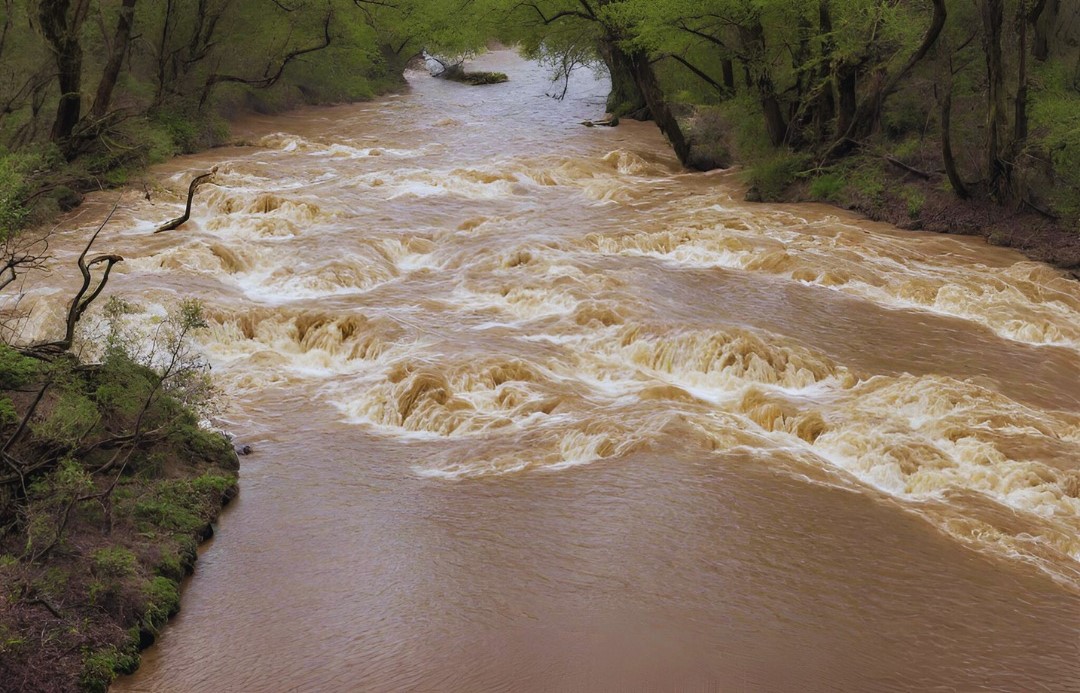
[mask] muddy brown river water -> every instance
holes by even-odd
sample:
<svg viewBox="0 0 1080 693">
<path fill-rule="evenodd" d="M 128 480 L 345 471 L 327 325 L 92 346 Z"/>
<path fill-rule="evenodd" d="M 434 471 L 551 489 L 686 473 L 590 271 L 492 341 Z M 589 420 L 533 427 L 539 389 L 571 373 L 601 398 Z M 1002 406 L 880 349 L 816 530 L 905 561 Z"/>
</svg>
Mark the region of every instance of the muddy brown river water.
<svg viewBox="0 0 1080 693">
<path fill-rule="evenodd" d="M 182 612 L 118 691 L 708 691 L 1080 690 L 1080 286 L 1048 267 L 973 239 L 898 231 L 822 206 L 745 204 L 736 173 L 686 174 L 649 123 L 587 129 L 577 123 L 602 115 L 606 84 L 579 74 L 565 102 L 551 100 L 546 71 L 501 51 L 478 61 L 511 74 L 508 84 L 474 89 L 412 73 L 409 93 L 375 102 L 248 119 L 235 128 L 251 144 L 174 160 L 153 173 L 172 194 L 130 194 L 96 247 L 126 257 L 109 288 L 154 315 L 182 295 L 202 299 L 213 324 L 199 342 L 232 401 L 222 423 L 257 450 L 243 461 L 240 497 L 224 516 L 184 593 Z M 153 236 L 154 224 L 174 215 L 192 172 L 219 166 L 217 185 L 201 189 L 191 224 Z M 34 326 L 56 318 L 63 292 L 37 294 Z M 92 200 L 68 225 L 91 227 L 114 198 Z M 58 260 L 70 261 L 76 237 L 60 235 Z"/>
</svg>

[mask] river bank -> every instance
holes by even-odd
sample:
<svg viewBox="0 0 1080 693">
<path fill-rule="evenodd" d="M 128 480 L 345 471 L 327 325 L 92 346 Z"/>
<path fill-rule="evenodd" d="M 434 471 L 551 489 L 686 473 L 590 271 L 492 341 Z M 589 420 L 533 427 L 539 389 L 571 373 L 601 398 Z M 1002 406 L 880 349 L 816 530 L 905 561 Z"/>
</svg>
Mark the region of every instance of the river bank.
<svg viewBox="0 0 1080 693">
<path fill-rule="evenodd" d="M 5 692 L 104 691 L 116 676 L 137 669 L 140 651 L 153 643 L 167 620 L 179 610 L 181 583 L 194 569 L 198 545 L 213 536 L 213 525 L 222 510 L 237 494 L 238 457 L 222 435 L 199 428 L 193 416 L 170 397 L 154 403 L 144 416 L 150 430 L 131 452 L 122 452 L 124 440 L 130 437 L 131 419 L 105 401 L 116 383 L 95 369 L 77 371 L 75 389 L 91 393 L 83 402 L 97 412 L 83 415 L 101 419 L 89 440 L 69 448 L 61 460 L 51 462 L 47 430 L 70 421 L 70 396 L 54 385 L 29 413 L 34 398 L 23 388 L 0 392 L 19 416 L 34 416 L 33 432 L 17 440 L 9 421 L 3 430 L 15 443 L 4 448 L 7 459 L 41 459 L 19 489 L 4 485 L 2 510 L 6 519 L 18 522 L 0 537 L 0 583 L 5 588 L 0 604 L 0 676 Z M 33 381 L 28 389 L 45 391 L 44 382 Z M 107 471 L 121 459 L 120 470 Z"/>
<path fill-rule="evenodd" d="M 696 158 L 718 168 L 739 167 L 739 178 L 746 184 L 746 201 L 793 203 L 809 202 L 829 204 L 905 230 L 981 237 L 992 245 L 1013 248 L 1033 260 L 1055 266 L 1073 278 L 1080 278 L 1080 227 L 1028 202 L 1012 207 L 997 203 L 974 183 L 966 184 L 966 199 L 955 194 L 942 167 L 941 156 L 933 140 L 908 140 L 898 144 L 883 138 L 863 149 L 853 149 L 823 167 L 810 155 L 781 148 L 765 147 L 739 128 L 742 110 L 681 105 L 674 107 L 692 139 Z"/>
<path fill-rule="evenodd" d="M 221 434 L 201 428 L 188 405 L 158 391 L 147 392 L 142 414 L 132 402 L 153 377 L 134 363 L 85 365 L 63 354 L 58 365 L 33 363 L 0 344 L 0 398 L 5 459 L 25 463 L 31 471 L 0 489 L 0 586 L 0 677 L 5 691 L 104 691 L 119 674 L 131 674 L 140 664 L 140 652 L 152 644 L 167 621 L 179 611 L 182 581 L 194 571 L 200 545 L 212 538 L 219 513 L 238 495 L 239 456 Z M 144 156 L 119 158 L 100 166 L 31 152 L 12 155 L 2 163 L 17 175 L 4 179 L 31 201 L 3 221 L 29 225 L 17 239 L 70 235 L 83 244 L 92 229 L 79 227 L 85 198 L 113 189 L 141 190 L 146 199 L 171 197 L 149 170 L 171 158 L 233 145 L 227 125 L 252 117 L 281 115 L 304 106 L 327 105 L 296 89 L 275 95 L 246 91 L 177 131 L 176 123 L 148 118 L 145 138 L 169 144 L 149 149 Z M 383 97 L 406 88 L 403 76 L 373 82 L 375 91 L 357 102 Z M 70 231 L 47 230 L 63 219 L 75 224 Z M 25 381 L 11 376 L 21 369 L 36 375 Z M 145 324 L 168 323 L 158 315 Z M 127 347 L 139 352 L 142 347 L 132 340 Z M 193 360 L 181 369 L 201 369 Z M 83 410 L 71 411 L 72 396 Z M 140 304 L 121 302 L 133 311 Z M 92 204 L 91 214 L 105 213 Z M 39 400 L 26 393 L 43 392 Z M 76 442 L 70 436 L 90 438 Z"/>
<path fill-rule="evenodd" d="M 1031 259 L 1057 267 L 1073 278 L 1080 279 L 1080 229 L 1070 228 L 1043 212 L 1028 209 L 1012 210 L 987 199 L 960 199 L 951 191 L 942 188 L 941 181 L 885 163 L 872 187 L 853 185 L 848 182 L 821 195 L 814 195 L 814 182 L 802 183 L 790 187 L 782 197 L 785 202 L 825 202 L 863 215 L 871 220 L 888 223 L 902 229 L 975 236 L 985 239 L 989 244 L 1015 249 Z"/>
</svg>

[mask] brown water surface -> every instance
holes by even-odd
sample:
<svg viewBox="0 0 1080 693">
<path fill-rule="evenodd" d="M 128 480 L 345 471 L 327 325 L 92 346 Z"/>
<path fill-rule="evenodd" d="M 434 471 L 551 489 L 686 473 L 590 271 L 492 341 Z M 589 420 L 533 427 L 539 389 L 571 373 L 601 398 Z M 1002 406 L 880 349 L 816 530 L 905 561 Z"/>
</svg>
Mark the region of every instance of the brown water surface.
<svg viewBox="0 0 1080 693">
<path fill-rule="evenodd" d="M 223 423 L 257 451 L 243 462 L 240 498 L 225 515 L 184 594 L 183 611 L 135 675 L 114 685 L 120 691 L 977 690 L 1080 690 L 1080 290 L 1052 269 L 973 239 L 902 232 L 817 205 L 748 205 L 735 175 L 683 173 L 652 124 L 586 129 L 577 123 L 601 115 L 606 85 L 580 74 L 566 102 L 549 99 L 545 70 L 497 52 L 480 62 L 512 76 L 508 84 L 474 89 L 412 73 L 410 93 L 374 102 L 251 119 L 238 127 L 252 144 L 183 158 L 155 171 L 171 194 L 146 201 L 132 193 L 97 245 L 127 258 L 110 288 L 154 315 L 182 295 L 203 299 L 213 322 L 200 343 L 233 401 Z M 217 185 L 199 192 L 194 221 L 174 232 L 151 236 L 154 224 L 174 215 L 191 172 L 218 165 Z M 60 313 L 59 294 L 41 293 L 31 323 L 42 330 Z M 70 223 L 90 227 L 111 200 L 102 196 Z M 70 235 L 58 258 L 69 262 L 77 242 Z"/>
</svg>

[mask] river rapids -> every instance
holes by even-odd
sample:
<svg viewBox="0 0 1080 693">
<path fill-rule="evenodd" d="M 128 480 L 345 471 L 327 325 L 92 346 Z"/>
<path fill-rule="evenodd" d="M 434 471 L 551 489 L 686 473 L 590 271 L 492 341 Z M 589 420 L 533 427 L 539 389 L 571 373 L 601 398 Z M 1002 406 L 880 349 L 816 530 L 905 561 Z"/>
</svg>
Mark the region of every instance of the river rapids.
<svg viewBox="0 0 1080 693">
<path fill-rule="evenodd" d="M 184 296 L 202 300 L 211 323 L 198 342 L 231 402 L 220 423 L 256 449 L 243 463 L 240 493 L 184 592 L 183 611 L 119 691 L 1080 690 L 1080 286 L 1055 270 L 974 239 L 901 231 L 822 206 L 746 204 L 737 173 L 696 174 L 681 170 L 653 124 L 584 129 L 579 121 L 601 116 L 607 84 L 587 73 L 575 76 L 567 100 L 555 101 L 546 69 L 496 51 L 478 66 L 510 73 L 508 84 L 474 89 L 411 72 L 409 92 L 368 103 L 249 118 L 234 126 L 247 144 L 183 157 L 152 171 L 164 191 L 128 192 L 95 249 L 125 256 L 108 288 L 153 317 Z M 54 241 L 58 265 L 67 267 L 116 197 L 102 193 L 65 221 Z M 69 289 L 61 272 L 29 295 L 30 330 L 56 329 Z M 217 166 L 216 184 L 199 190 L 191 223 L 155 236 L 154 225 L 177 214 L 190 176 Z"/>
</svg>

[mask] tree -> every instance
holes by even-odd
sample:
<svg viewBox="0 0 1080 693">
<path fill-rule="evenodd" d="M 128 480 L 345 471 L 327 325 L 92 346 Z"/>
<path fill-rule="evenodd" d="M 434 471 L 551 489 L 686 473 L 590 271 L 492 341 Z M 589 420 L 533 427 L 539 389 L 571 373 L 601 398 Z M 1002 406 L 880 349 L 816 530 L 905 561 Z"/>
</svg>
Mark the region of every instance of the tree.
<svg viewBox="0 0 1080 693">
<path fill-rule="evenodd" d="M 40 31 L 49 44 L 54 55 L 60 94 L 51 135 L 53 141 L 64 144 L 70 139 L 73 131 L 81 116 L 83 55 L 80 33 L 90 11 L 90 0 L 37 0 L 37 20 Z"/>
</svg>

